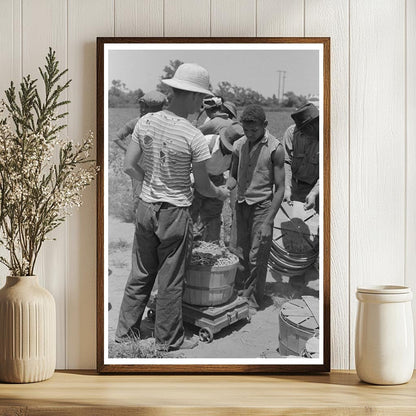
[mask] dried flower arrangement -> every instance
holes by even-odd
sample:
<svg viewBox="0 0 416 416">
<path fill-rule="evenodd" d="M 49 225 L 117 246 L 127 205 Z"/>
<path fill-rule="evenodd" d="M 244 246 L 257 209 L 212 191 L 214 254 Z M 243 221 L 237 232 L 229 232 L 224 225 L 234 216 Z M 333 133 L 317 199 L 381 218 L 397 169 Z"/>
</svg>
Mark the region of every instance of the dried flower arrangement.
<svg viewBox="0 0 416 416">
<path fill-rule="evenodd" d="M 0 262 L 7 266 L 12 276 L 31 276 L 41 247 L 50 232 L 60 225 L 70 213 L 72 207 L 81 205 L 81 192 L 94 180 L 97 170 L 95 161 L 90 158 L 89 153 L 93 145 L 92 133 L 79 144 L 60 138 L 59 132 L 67 126 L 58 122 L 69 113 L 60 111 L 69 101 L 60 99 L 61 94 L 68 88 L 70 81 L 59 84 L 67 70 L 60 71 L 54 51 L 50 48 L 44 69 L 38 68 L 44 84 L 44 96 L 39 93 L 36 79 L 31 79 L 30 75 L 23 78 L 18 92 L 12 82 L 6 93 L 7 102 L 0 103 L 0 244 L 8 250 L 10 258 L 0 257 Z"/>
</svg>

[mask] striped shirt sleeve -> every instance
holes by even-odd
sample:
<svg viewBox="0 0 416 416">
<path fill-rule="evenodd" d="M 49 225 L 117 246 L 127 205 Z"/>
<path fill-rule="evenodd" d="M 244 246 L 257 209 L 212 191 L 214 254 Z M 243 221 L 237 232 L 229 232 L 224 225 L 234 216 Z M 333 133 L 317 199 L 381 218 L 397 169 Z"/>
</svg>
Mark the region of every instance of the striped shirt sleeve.
<svg viewBox="0 0 416 416">
<path fill-rule="evenodd" d="M 203 135 L 199 132 L 198 132 L 191 141 L 190 145 L 192 154 L 192 162 L 195 163 L 204 161 L 210 159 L 210 154 L 207 142 Z"/>
</svg>

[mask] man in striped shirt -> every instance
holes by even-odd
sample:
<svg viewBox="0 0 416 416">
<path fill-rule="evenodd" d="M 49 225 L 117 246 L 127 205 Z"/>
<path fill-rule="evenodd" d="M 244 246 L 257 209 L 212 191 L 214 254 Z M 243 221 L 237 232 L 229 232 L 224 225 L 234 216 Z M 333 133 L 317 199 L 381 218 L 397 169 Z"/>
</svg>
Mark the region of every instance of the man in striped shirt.
<svg viewBox="0 0 416 416">
<path fill-rule="evenodd" d="M 192 248 L 192 223 L 189 210 L 193 197 L 190 176 L 191 167 L 194 175 L 196 189 L 203 195 L 224 200 L 228 197 L 229 193 L 224 186 L 215 187 L 209 179 L 205 164 L 211 156 L 203 134 L 188 121 L 187 117 L 200 109 L 203 97 L 212 94 L 209 90 L 209 80 L 208 71 L 196 64 L 185 63 L 179 66 L 173 78 L 162 81 L 173 88 L 173 98 L 168 108 L 159 112 L 146 115 L 139 120 L 132 135 L 132 140 L 127 150 L 125 161 L 125 171 L 133 178 L 139 179 L 143 173 L 137 163 L 143 155 L 144 179 L 136 216 L 136 227 L 133 246 L 132 261 L 132 271 L 127 283 L 121 307 L 115 341 L 122 341 L 130 336 L 139 332 L 141 319 L 157 276 L 158 279 L 158 294 L 156 302 L 155 339 L 157 348 L 167 351 L 194 347 L 198 342 L 185 339 L 182 315 L 182 299 L 185 271 Z"/>
</svg>

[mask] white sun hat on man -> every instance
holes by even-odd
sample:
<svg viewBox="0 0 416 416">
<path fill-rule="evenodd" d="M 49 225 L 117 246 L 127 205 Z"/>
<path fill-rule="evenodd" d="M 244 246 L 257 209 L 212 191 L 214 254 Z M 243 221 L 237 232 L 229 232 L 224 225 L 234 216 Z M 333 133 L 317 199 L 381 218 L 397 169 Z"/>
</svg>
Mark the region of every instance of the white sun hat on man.
<svg viewBox="0 0 416 416">
<path fill-rule="evenodd" d="M 210 84 L 208 71 L 200 65 L 193 63 L 184 63 L 179 66 L 176 71 L 173 77 L 169 79 L 162 79 L 162 83 L 174 88 L 187 91 L 201 93 L 212 96 L 214 95 L 209 89 L 209 84 Z"/>
</svg>

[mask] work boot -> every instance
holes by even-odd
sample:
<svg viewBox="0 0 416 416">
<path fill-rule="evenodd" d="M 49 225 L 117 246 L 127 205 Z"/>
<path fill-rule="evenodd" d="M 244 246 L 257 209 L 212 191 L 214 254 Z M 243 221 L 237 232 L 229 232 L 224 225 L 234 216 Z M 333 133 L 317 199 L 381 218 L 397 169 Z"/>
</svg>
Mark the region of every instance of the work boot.
<svg viewBox="0 0 416 416">
<path fill-rule="evenodd" d="M 195 348 L 198 344 L 199 343 L 198 338 L 190 337 L 185 337 L 183 343 L 178 347 L 171 347 L 170 346 L 169 351 L 184 350 L 191 349 Z"/>
<path fill-rule="evenodd" d="M 183 342 L 180 346 L 176 347 L 169 346 L 164 344 L 157 343 L 155 348 L 159 351 L 164 352 L 182 350 L 195 348 L 198 344 L 198 339 L 189 338 L 185 338 Z"/>
<path fill-rule="evenodd" d="M 178 349 L 180 350 L 191 349 L 195 348 L 199 343 L 198 339 L 188 338 L 190 339 L 184 339 L 183 343 L 180 345 Z"/>
</svg>

